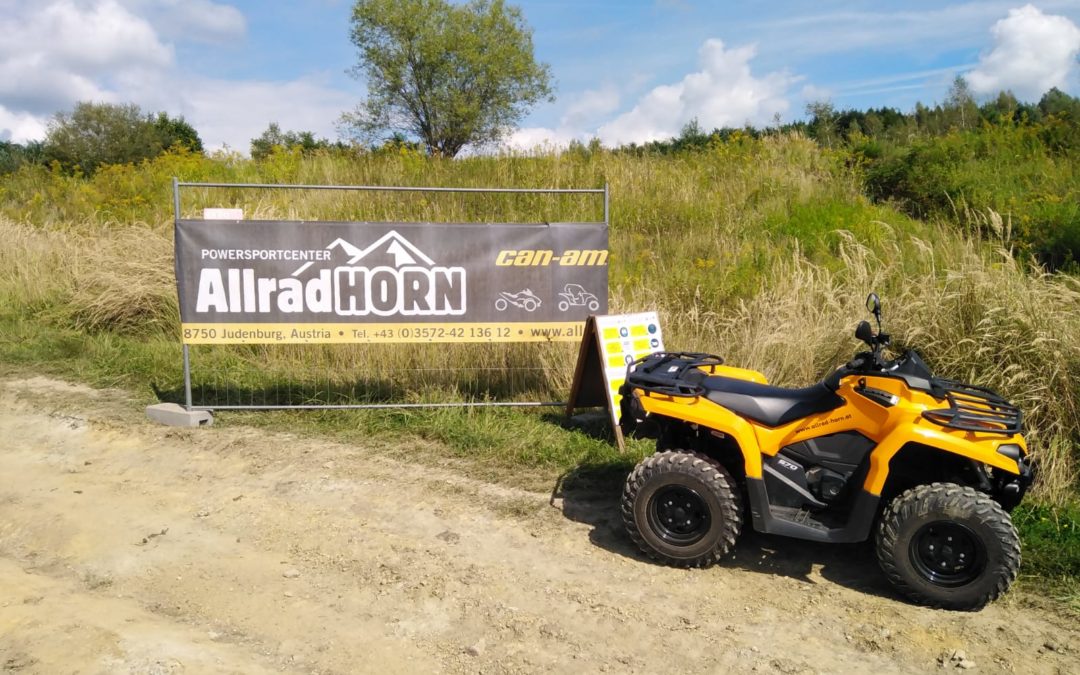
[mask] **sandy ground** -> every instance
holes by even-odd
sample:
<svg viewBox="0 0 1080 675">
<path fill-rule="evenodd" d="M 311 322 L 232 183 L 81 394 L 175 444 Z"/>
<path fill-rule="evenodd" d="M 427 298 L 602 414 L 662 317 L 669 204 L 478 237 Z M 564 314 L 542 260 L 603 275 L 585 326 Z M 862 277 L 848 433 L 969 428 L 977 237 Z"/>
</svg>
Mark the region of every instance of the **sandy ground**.
<svg viewBox="0 0 1080 675">
<path fill-rule="evenodd" d="M 462 472 L 396 461 L 390 445 L 349 446 L 236 427 L 178 430 L 151 425 L 124 395 L 37 378 L 0 380 L 0 669 L 22 673 L 349 672 L 684 672 L 879 673 L 969 669 L 975 672 L 1080 673 L 1080 627 L 1043 601 L 1016 592 L 978 614 L 955 613 L 914 607 L 891 594 L 865 546 L 829 547 L 752 535 L 743 539 L 734 560 L 705 571 L 682 571 L 651 565 L 634 552 L 623 533 L 616 509 L 617 491 L 539 494 L 477 482 Z"/>
</svg>

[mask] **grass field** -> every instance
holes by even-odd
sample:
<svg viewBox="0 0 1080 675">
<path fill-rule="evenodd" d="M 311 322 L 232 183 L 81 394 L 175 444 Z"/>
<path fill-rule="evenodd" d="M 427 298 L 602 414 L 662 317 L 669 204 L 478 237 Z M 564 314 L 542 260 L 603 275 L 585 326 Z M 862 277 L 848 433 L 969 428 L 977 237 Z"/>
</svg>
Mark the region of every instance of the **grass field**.
<svg viewBox="0 0 1080 675">
<path fill-rule="evenodd" d="M 938 374 L 995 388 L 1024 409 L 1031 443 L 1039 449 L 1041 472 L 1033 506 L 1018 518 L 1035 561 L 1029 569 L 1058 580 L 1076 576 L 1080 536 L 1076 531 L 1080 432 L 1080 283 L 1075 276 L 1047 273 L 1012 251 L 1012 226 L 1022 215 L 966 203 L 950 218 L 920 221 L 864 197 L 862 177 L 843 157 L 799 136 L 735 137 L 700 152 L 660 156 L 581 151 L 552 155 L 433 160 L 407 150 L 354 156 L 277 153 L 265 161 L 171 153 L 143 165 L 109 167 L 88 178 L 30 166 L 0 179 L 0 359 L 14 369 L 44 371 L 175 399 L 181 386 L 178 310 L 172 273 L 171 179 L 245 182 L 542 187 L 611 187 L 611 307 L 613 312 L 655 309 L 661 313 L 668 347 L 720 353 L 730 363 L 761 370 L 777 385 L 805 385 L 848 358 L 858 347 L 852 335 L 867 292 L 875 289 L 884 299 L 886 326 L 898 347 L 917 347 Z M 561 399 L 566 396 L 576 345 L 550 346 L 463 346 L 436 356 L 426 347 L 388 346 L 214 348 L 197 351 L 199 373 L 215 373 L 241 391 L 299 401 L 363 385 L 367 398 L 415 401 L 472 398 Z M 637 442 L 622 456 L 603 440 L 562 428 L 556 416 L 531 411 L 446 410 L 363 413 L 286 413 L 243 417 L 244 421 L 314 433 L 408 441 L 488 467 L 500 480 L 629 465 L 650 448 Z M 600 203 L 590 198 L 304 194 L 233 190 L 187 192 L 183 211 L 197 214 L 206 205 L 243 207 L 248 217 L 269 218 L 526 222 L 600 218 Z M 520 367 L 516 377 L 454 374 L 457 363 Z M 221 395 L 206 381 L 200 395 Z"/>
</svg>

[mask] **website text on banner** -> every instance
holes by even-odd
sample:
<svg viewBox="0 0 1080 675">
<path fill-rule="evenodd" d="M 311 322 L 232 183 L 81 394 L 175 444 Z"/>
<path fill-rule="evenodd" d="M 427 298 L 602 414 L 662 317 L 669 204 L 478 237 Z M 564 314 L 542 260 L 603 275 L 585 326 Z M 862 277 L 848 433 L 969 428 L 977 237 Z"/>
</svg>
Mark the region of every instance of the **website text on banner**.
<svg viewBox="0 0 1080 675">
<path fill-rule="evenodd" d="M 176 226 L 176 270 L 184 344 L 244 343 L 503 342 L 580 341 L 584 319 L 607 310 L 608 232 L 603 223 L 477 224 L 178 220 Z"/>
</svg>

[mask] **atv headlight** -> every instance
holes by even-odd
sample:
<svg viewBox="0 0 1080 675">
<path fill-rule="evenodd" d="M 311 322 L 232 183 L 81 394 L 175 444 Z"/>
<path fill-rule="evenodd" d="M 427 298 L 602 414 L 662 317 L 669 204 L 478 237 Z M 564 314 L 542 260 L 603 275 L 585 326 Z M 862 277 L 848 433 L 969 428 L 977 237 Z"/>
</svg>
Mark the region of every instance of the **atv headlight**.
<svg viewBox="0 0 1080 675">
<path fill-rule="evenodd" d="M 1019 445 L 1011 443 L 998 445 L 996 452 L 1008 458 L 1018 462 L 1023 454 Z"/>
</svg>

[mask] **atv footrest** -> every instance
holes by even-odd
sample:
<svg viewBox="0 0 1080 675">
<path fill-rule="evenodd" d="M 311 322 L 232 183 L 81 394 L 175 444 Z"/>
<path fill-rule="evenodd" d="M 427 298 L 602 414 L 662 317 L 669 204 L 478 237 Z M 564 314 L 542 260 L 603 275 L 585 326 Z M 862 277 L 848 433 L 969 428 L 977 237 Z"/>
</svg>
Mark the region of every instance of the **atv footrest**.
<svg viewBox="0 0 1080 675">
<path fill-rule="evenodd" d="M 791 507 L 771 506 L 770 509 L 774 517 L 803 526 L 822 531 L 827 531 L 831 528 L 824 523 L 814 518 L 810 510 Z"/>
</svg>

